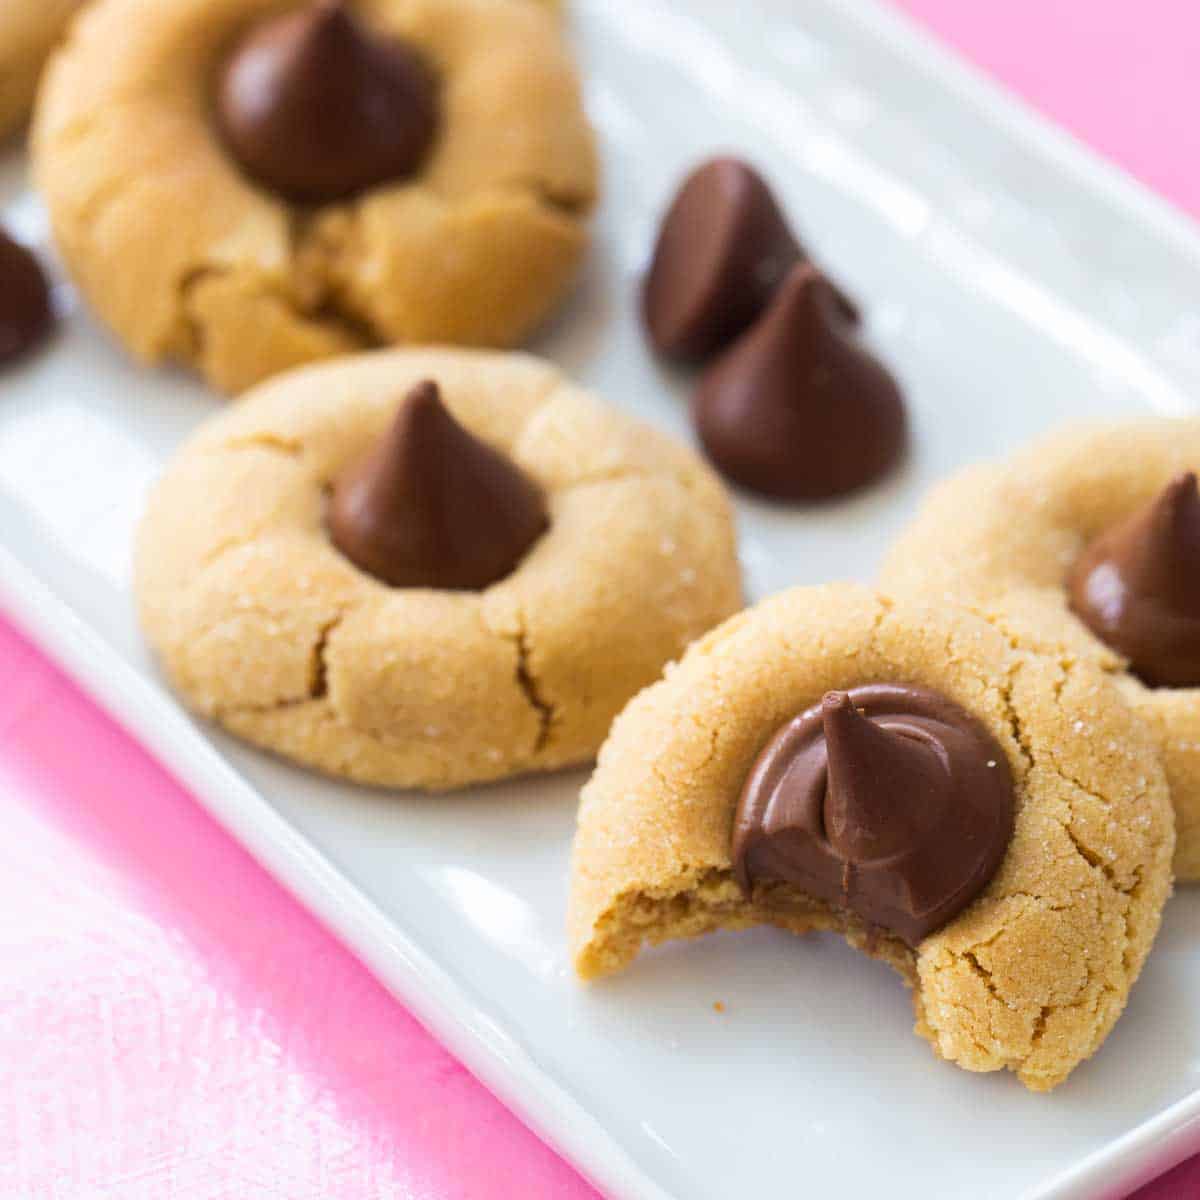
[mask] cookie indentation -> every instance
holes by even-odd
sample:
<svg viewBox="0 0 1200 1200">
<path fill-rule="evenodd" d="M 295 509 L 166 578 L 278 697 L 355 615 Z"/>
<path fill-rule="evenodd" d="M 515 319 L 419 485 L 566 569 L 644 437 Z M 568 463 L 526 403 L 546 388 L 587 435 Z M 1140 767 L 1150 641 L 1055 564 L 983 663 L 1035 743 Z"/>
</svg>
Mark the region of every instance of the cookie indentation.
<svg viewBox="0 0 1200 1200">
<path fill-rule="evenodd" d="M 945 600 L 930 608 L 910 599 L 889 600 L 853 586 L 794 589 L 764 602 L 702 638 L 658 684 L 642 693 L 618 719 L 583 795 L 573 856 L 568 927 L 576 970 L 587 979 L 626 968 L 643 947 L 665 940 L 766 923 L 797 933 L 828 929 L 893 966 L 912 987 L 917 1030 L 941 1057 L 973 1071 L 1011 1070 L 1032 1090 L 1052 1089 L 1101 1044 L 1117 1019 L 1153 941 L 1170 887 L 1174 841 L 1168 791 L 1154 743 L 1109 677 L 1085 659 L 1065 661 Z M 886 677 L 947 697 L 981 723 L 1008 761 L 1015 802 L 1013 832 L 998 870 L 970 905 L 913 945 L 791 881 L 762 878 L 748 897 L 739 886 L 730 846 L 740 790 L 755 759 L 781 725 L 832 690 L 849 690 Z"/>
<path fill-rule="evenodd" d="M 170 680 L 189 704 L 252 742 L 319 770 L 373 784 L 441 789 L 586 761 L 593 755 L 617 711 L 691 641 L 742 605 L 731 505 L 714 476 L 692 452 L 568 384 L 554 367 L 527 356 L 425 349 L 368 354 L 286 375 L 201 426 L 174 460 L 151 498 L 136 544 L 136 588 L 143 627 Z M 465 470 L 463 528 L 434 547 L 438 557 L 496 527 L 505 494 L 482 488 L 481 459 L 534 486 L 548 523 L 529 543 L 509 541 L 499 577 L 470 588 L 437 587 L 428 573 L 395 586 L 356 566 L 330 538 L 329 519 L 337 484 L 394 433 L 402 399 L 429 379 L 438 381 L 437 422 L 456 447 L 474 447 L 449 465 L 430 456 L 428 439 L 418 436 L 417 482 L 398 485 L 405 504 L 380 508 L 381 525 L 419 518 L 443 537 L 446 482 Z"/>
<path fill-rule="evenodd" d="M 194 367 L 221 391 L 236 392 L 290 367 L 380 343 L 512 345 L 526 338 L 563 299 L 585 254 L 588 216 L 597 192 L 598 161 L 574 66 L 555 18 L 538 4 L 497 4 L 492 0 L 438 0 L 417 6 L 398 0 L 323 10 L 322 29 L 369 28 L 372 63 L 380 47 L 405 46 L 434 69 L 441 120 L 427 150 L 398 167 L 390 155 L 392 124 L 380 152 L 378 121 L 355 125 L 366 138 L 331 139 L 359 173 L 350 192 L 330 201 L 332 149 L 271 155 L 281 192 L 255 182 L 233 155 L 214 110 L 214 84 L 231 49 L 247 32 L 280 16 L 275 0 L 178 0 L 169 5 L 146 5 L 140 0 L 100 0 L 89 6 L 47 73 L 32 138 L 34 168 L 61 256 L 89 304 L 141 362 L 178 361 Z M 360 108 L 370 70 L 315 71 L 292 114 L 312 105 L 332 117 L 347 106 L 313 99 L 336 82 Z M 325 129 L 325 121 L 305 118 L 290 138 L 310 139 Z M 397 170 L 401 173 L 365 186 L 364 179 Z M 293 8 L 282 20 L 312 18 Z M 342 50 L 356 38 L 338 35 Z"/>
</svg>

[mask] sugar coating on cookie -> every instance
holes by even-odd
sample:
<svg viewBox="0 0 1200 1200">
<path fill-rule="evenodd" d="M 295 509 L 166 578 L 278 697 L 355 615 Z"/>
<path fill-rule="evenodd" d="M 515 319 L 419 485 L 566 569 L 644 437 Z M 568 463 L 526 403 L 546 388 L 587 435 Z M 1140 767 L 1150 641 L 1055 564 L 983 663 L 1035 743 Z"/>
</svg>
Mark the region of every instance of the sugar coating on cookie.
<svg viewBox="0 0 1200 1200">
<path fill-rule="evenodd" d="M 54 46 L 62 36 L 81 0 L 5 0 L 0 6 L 0 138 L 4 138 L 19 128 L 29 115 L 42 69 Z"/>
<path fill-rule="evenodd" d="M 1095 539 L 1151 502 L 1180 474 L 1200 467 L 1200 418 L 1156 418 L 1070 427 L 1035 442 L 1004 462 L 971 467 L 934 488 L 912 525 L 894 542 L 881 571 L 880 586 L 889 593 L 931 597 L 956 596 L 1046 652 L 1091 660 L 1114 677 L 1125 696 L 1151 728 L 1159 741 L 1176 814 L 1177 848 L 1174 869 L 1179 881 L 1200 881 L 1200 688 L 1148 686 L 1131 673 L 1122 657 L 1093 634 L 1071 609 L 1068 585 L 1073 568 Z"/>
<path fill-rule="evenodd" d="M 731 507 L 718 480 L 689 450 L 572 386 L 552 365 L 525 355 L 449 350 L 379 352 L 308 367 L 275 379 L 199 428 L 174 459 L 150 499 L 136 545 L 135 587 L 143 629 L 174 686 L 192 707 L 250 741 L 325 772 L 368 783 L 441 789 L 584 761 L 593 756 L 621 706 L 698 636 L 739 608 L 742 602 Z M 436 380 L 446 407 L 464 427 L 508 457 L 543 490 L 551 524 L 510 574 L 480 592 L 390 587 L 361 570 L 335 548 L 327 532 L 327 489 L 340 472 L 381 438 L 404 396 L 423 380 Z"/>
<path fill-rule="evenodd" d="M 585 218 L 595 200 L 598 170 L 594 138 L 582 107 L 578 79 L 555 14 L 544 4 L 490 0 L 357 0 L 353 9 L 378 35 L 400 39 L 427 59 L 437 73 L 440 119 L 436 141 L 415 176 L 367 190 L 342 202 L 301 209 L 254 183 L 237 167 L 213 115 L 213 83 L 232 42 L 257 23 L 282 11 L 277 0 L 99 0 L 85 11 L 48 73 L 33 127 L 34 170 L 61 254 L 89 302 L 135 356 L 146 363 L 169 359 L 192 365 L 219 389 L 236 392 L 282 369 L 374 343 L 455 343 L 505 347 L 521 341 L 557 306 L 570 286 L 587 245 Z"/>
<path fill-rule="evenodd" d="M 734 617 L 696 643 L 661 681 L 639 695 L 619 717 L 583 792 L 572 862 L 568 933 L 575 969 L 587 979 L 621 970 L 649 943 L 766 923 L 794 931 L 832 930 L 895 967 L 913 988 L 917 1030 L 940 1056 L 973 1071 L 1012 1069 L 1031 1090 L 1052 1089 L 1099 1046 L 1121 1012 L 1155 935 L 1170 886 L 1173 828 L 1166 784 L 1153 742 L 1104 673 L 1087 661 L 1067 663 L 1029 651 L 981 618 L 953 608 L 894 602 L 851 584 L 788 591 Z M 825 692 L 882 682 L 931 689 L 971 713 L 1001 746 L 1011 768 L 1016 794 L 1015 830 L 999 870 L 973 904 L 912 948 L 784 884 L 746 898 L 734 876 L 730 839 L 738 798 L 755 758 L 782 723 L 816 704 Z"/>
</svg>

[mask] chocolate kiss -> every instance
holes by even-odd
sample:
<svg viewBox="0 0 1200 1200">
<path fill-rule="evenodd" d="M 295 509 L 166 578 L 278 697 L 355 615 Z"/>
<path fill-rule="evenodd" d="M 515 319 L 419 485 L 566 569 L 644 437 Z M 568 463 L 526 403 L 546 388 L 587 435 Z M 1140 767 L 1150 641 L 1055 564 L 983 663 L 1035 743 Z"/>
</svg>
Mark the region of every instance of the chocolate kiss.
<svg viewBox="0 0 1200 1200">
<path fill-rule="evenodd" d="M 830 692 L 822 702 L 823 732 L 827 748 L 827 780 L 824 811 L 825 835 L 834 853 L 848 863 L 867 863 L 890 858 L 913 846 L 942 817 L 949 795 L 946 785 L 946 764 L 933 743 L 893 733 L 859 714 L 847 692 Z M 905 796 L 906 804 L 897 805 L 896 796 Z"/>
<path fill-rule="evenodd" d="M 399 41 L 379 39 L 361 24 L 340 0 L 319 0 L 314 5 L 261 22 L 238 43 L 223 66 L 216 92 L 217 114 L 224 137 L 241 166 L 260 184 L 296 202 L 331 202 L 416 171 L 434 138 L 437 120 L 434 80 L 421 54 Z"/>
<path fill-rule="evenodd" d="M 1014 824 L 1014 799 L 1011 775 L 1003 751 L 978 721 L 948 699 L 926 689 L 876 684 L 827 694 L 823 701 L 779 729 L 755 762 L 739 800 L 731 846 L 735 872 L 745 893 L 770 907 L 770 893 L 755 895 L 756 884 L 786 883 L 893 933 L 913 946 L 965 908 L 986 886 L 1004 857 Z"/>
<path fill-rule="evenodd" d="M 30 251 L 0 230 L 0 364 L 17 359 L 48 335 L 53 323 L 53 315 L 48 284 L 37 260 Z"/>
<path fill-rule="evenodd" d="M 1067 583 L 1072 608 L 1101 640 L 1129 659 L 1131 670 L 1150 686 L 1200 687 L 1200 502 L 1196 473 L 1189 472 L 1174 479 L 1156 499 L 1098 537 L 1084 552 Z"/>
<path fill-rule="evenodd" d="M 698 167 L 683 183 L 664 218 L 642 294 L 643 317 L 652 344 L 661 354 L 683 360 L 700 360 L 716 352 L 749 326 L 766 306 L 776 288 L 795 264 L 808 256 L 793 235 L 767 184 L 750 166 L 735 158 L 716 158 Z M 844 318 L 854 323 L 859 318 L 854 304 L 838 292 L 838 302 Z"/>
<path fill-rule="evenodd" d="M 395 587 L 480 590 L 509 574 L 549 524 L 542 491 L 509 460 L 462 428 L 443 406 L 436 383 L 426 381 L 415 387 L 402 403 L 390 429 L 365 458 L 347 468 L 334 482 L 327 523 L 333 542 L 358 568 Z"/>
<path fill-rule="evenodd" d="M 906 443 L 906 415 L 901 391 L 887 370 L 859 344 L 838 310 L 835 292 L 812 265 L 795 266 L 758 322 L 705 372 L 692 399 L 692 414 L 707 454 L 726 476 L 754 492 L 787 500 L 820 500 L 865 486 L 893 466 Z"/>
</svg>

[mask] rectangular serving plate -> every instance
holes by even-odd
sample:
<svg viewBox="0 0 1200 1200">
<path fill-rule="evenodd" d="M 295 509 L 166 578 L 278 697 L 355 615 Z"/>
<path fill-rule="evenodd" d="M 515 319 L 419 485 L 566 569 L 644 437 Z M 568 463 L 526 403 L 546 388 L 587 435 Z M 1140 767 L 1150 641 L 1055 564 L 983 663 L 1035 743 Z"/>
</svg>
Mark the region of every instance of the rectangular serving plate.
<svg viewBox="0 0 1200 1200">
<path fill-rule="evenodd" d="M 909 998 L 895 976 L 828 937 L 797 940 L 766 930 L 650 952 L 623 977 L 585 990 L 570 975 L 562 930 L 568 853 L 580 772 L 433 798 L 344 787 L 280 764 L 189 718 L 163 688 L 134 628 L 128 569 L 130 538 L 148 485 L 180 438 L 221 403 L 178 374 L 136 372 L 62 287 L 71 316 L 53 348 L 0 385 L 0 603 L 118 719 L 174 770 L 211 812 L 355 951 L 477 1075 L 611 1196 L 704 1200 L 756 1194 L 922 1197 L 1116 1197 L 1200 1146 L 1200 894 L 1186 891 L 1171 902 L 1158 943 L 1124 1017 L 1101 1052 L 1051 1097 L 1029 1095 L 1009 1076 L 972 1076 L 939 1062 L 912 1033 Z M 766 0 L 753 4 L 576 0 L 574 31 L 606 157 L 606 195 L 584 286 L 538 348 L 618 404 L 687 438 L 686 379 L 658 368 L 641 345 L 633 301 L 660 210 L 681 174 L 703 154 L 735 149 L 768 171 L 814 253 L 865 304 L 869 340 L 900 375 L 912 400 L 915 451 L 896 478 L 855 500 L 804 512 L 738 502 L 747 585 L 755 598 L 790 584 L 872 576 L 881 551 L 932 481 L 964 462 L 1002 453 L 1057 422 L 1088 415 L 1191 411 L 1200 387 L 1200 239 L 1192 225 L 937 49 L 892 13 L 862 0 Z M 0 213 L 28 238 L 45 241 L 45 220 L 14 157 L 0 169 Z"/>
</svg>

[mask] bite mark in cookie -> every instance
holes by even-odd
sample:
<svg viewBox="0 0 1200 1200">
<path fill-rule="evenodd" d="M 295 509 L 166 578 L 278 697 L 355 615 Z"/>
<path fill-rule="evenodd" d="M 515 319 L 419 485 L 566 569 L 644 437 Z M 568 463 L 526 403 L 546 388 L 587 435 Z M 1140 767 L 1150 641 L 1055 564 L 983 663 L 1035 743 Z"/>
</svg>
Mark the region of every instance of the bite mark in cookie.
<svg viewBox="0 0 1200 1200">
<path fill-rule="evenodd" d="M 618 718 L 582 796 L 572 867 L 567 931 L 576 970 L 587 979 L 625 969 L 645 946 L 665 940 L 769 923 L 796 933 L 830 929 L 894 967 L 912 988 L 917 1029 L 939 1056 L 973 1071 L 1013 1070 L 1031 1090 L 1051 1089 L 1100 1046 L 1122 1010 L 1153 940 L 1170 887 L 1173 826 L 1158 750 L 1111 680 L 1092 664 L 1043 655 L 978 616 L 947 603 L 894 602 L 856 586 L 834 585 L 788 591 L 738 615 L 696 643 L 664 679 L 638 696 Z M 732 847 L 739 795 L 758 755 L 780 726 L 833 690 L 849 691 L 884 679 L 932 691 L 969 713 L 1001 748 L 1012 775 L 1014 828 L 999 868 L 971 904 L 913 945 L 784 879 L 761 880 L 748 898 L 738 883 Z"/>
</svg>

